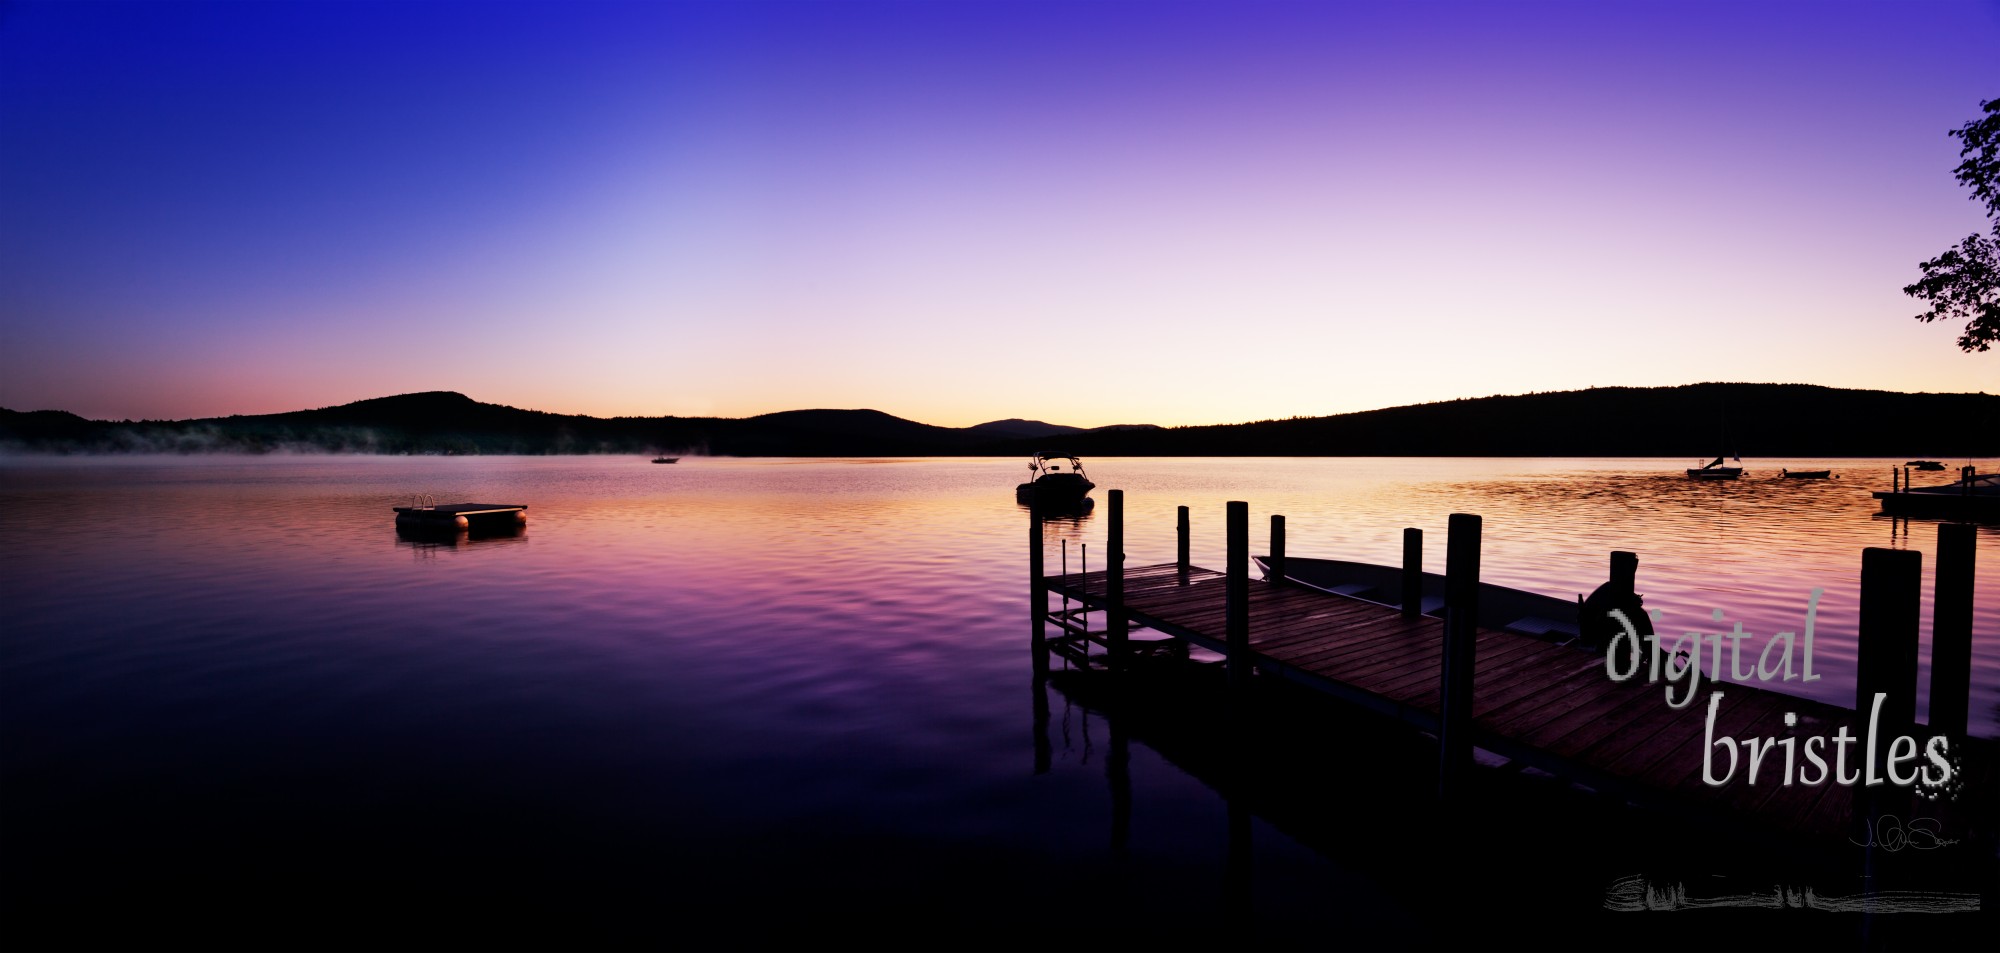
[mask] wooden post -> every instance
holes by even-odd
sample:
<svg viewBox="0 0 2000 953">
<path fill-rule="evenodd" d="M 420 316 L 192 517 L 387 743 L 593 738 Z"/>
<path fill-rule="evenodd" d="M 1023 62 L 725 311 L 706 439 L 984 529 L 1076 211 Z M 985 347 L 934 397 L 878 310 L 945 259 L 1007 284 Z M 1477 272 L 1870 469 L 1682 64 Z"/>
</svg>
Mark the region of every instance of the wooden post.
<svg viewBox="0 0 2000 953">
<path fill-rule="evenodd" d="M 1121 664 L 1126 660 L 1129 631 L 1128 617 L 1124 601 L 1124 576 L 1123 572 L 1124 548 L 1123 492 L 1119 489 L 1108 490 L 1108 504 L 1107 551 L 1106 555 L 1107 631 L 1108 650 L 1113 664 Z"/>
<path fill-rule="evenodd" d="M 1403 541 L 1401 613 L 1406 620 L 1421 617 L 1423 582 L 1422 555 L 1422 529 L 1411 527 L 1403 530 Z"/>
<path fill-rule="evenodd" d="M 1903 816 L 1909 790 L 1888 783 L 1885 769 L 1890 740 L 1910 733 L 1914 722 L 1922 557 L 1919 551 L 1870 547 L 1863 550 L 1857 643 L 1857 735 L 1867 731 L 1859 726 L 1873 724 L 1875 744 L 1858 746 L 1862 783 L 1853 789 L 1850 841 L 1866 845 L 1861 853 L 1864 882 L 1876 882 L 1885 858 L 1874 834 L 1885 815 Z M 1865 940 L 1872 928 L 1874 911 L 1864 908 L 1863 935 Z M 1884 695 L 1878 721 L 1872 718 L 1874 698 L 1877 693 Z M 1870 834 L 1865 840 L 1853 840 L 1853 834 Z M 1868 784 L 1869 777 L 1880 779 L 1880 784 Z"/>
<path fill-rule="evenodd" d="M 1232 696 L 1240 703 L 1247 689 L 1251 668 L 1248 644 L 1248 517 L 1247 501 L 1229 501 L 1226 505 L 1225 629 L 1227 652 L 1227 679 Z"/>
<path fill-rule="evenodd" d="M 1473 514 L 1451 514 L 1448 521 L 1444 650 L 1441 668 L 1439 797 L 1454 800 L 1462 791 L 1472 762 L 1470 732 L 1476 640 L 1476 629 L 1482 520 Z"/>
<path fill-rule="evenodd" d="M 1271 519 L 1270 534 L 1269 576 L 1273 583 L 1283 583 L 1286 579 L 1286 542 L 1285 519 L 1282 515 L 1273 515 Z"/>
<path fill-rule="evenodd" d="M 1634 590 L 1636 586 L 1636 574 L 1639 560 L 1635 553 L 1627 551 L 1614 551 L 1610 553 L 1609 580 L 1626 590 Z"/>
<path fill-rule="evenodd" d="M 1032 627 L 1031 646 L 1033 670 L 1038 674 L 1046 672 L 1048 663 L 1045 643 L 1046 599 L 1046 585 L 1044 569 L 1044 536 L 1042 520 L 1034 502 L 1035 491 L 1031 490 L 1031 502 L 1029 508 L 1029 565 Z"/>
<path fill-rule="evenodd" d="M 1968 523 L 1943 523 L 1938 526 L 1931 656 L 1931 671 L 1928 721 L 1932 733 L 1964 738 L 1969 728 L 1969 697 L 1972 633 L 1976 527 Z"/>
<path fill-rule="evenodd" d="M 1190 530 L 1189 507 L 1183 505 L 1178 507 L 1177 522 L 1177 560 L 1178 570 L 1184 577 L 1189 571 L 1191 566 L 1190 553 Z"/>
<path fill-rule="evenodd" d="M 1892 466 L 1891 472 L 1892 474 L 1892 493 L 1900 492 L 1900 487 L 1897 468 Z"/>
<path fill-rule="evenodd" d="M 1857 717 L 1864 725 L 1871 714 L 1875 693 L 1886 694 L 1877 728 L 1877 761 L 1884 759 L 1888 746 L 1887 740 L 1906 733 L 1915 720 L 1922 552 L 1871 547 L 1863 550 L 1857 645 Z"/>
</svg>

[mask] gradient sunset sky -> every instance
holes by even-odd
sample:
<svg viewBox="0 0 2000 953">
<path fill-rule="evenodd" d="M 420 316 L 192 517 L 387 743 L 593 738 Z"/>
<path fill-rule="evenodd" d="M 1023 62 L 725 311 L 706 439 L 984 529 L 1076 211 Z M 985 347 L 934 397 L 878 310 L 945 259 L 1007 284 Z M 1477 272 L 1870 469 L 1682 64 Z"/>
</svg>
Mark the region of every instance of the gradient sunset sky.
<svg viewBox="0 0 2000 953">
<path fill-rule="evenodd" d="M 0 3 L 0 406 L 125 419 L 276 412 L 419 390 L 455 389 L 483 401 L 590 415 L 745 415 L 803 407 L 867 407 L 946 426 L 1016 415 L 1073 424 L 1227 422 L 1526 391 L 1740 379 L 1923 391 L 2000 391 L 2000 355 L 1958 352 L 1958 326 L 1914 322 L 1916 265 L 1983 226 L 1980 209 L 1952 179 L 1958 127 L 2000 92 L 2000 3 L 488 3 Z"/>
</svg>

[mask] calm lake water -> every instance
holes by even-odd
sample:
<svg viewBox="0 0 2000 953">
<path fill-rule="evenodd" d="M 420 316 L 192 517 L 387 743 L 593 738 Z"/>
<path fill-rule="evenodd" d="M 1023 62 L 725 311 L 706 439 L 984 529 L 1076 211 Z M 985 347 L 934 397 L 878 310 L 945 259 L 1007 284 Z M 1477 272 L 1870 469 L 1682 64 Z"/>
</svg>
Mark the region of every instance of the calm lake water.
<svg viewBox="0 0 2000 953">
<path fill-rule="evenodd" d="M 273 918 L 333 943 L 393 943 L 395 917 L 418 916 L 440 937 L 487 941 L 520 927 L 703 945 L 821 936 L 954 945 L 1027 940 L 1115 913 L 1129 939 L 1220 937 L 1221 913 L 1189 898 L 1216 890 L 1225 851 L 1226 806 L 1216 792 L 1141 744 L 1131 745 L 1129 847 L 1111 853 L 1103 720 L 1053 692 L 1054 761 L 1034 772 L 1023 512 L 1012 500 L 1019 460 L 687 460 L 670 467 L 627 458 L 0 458 L 0 590 L 7 620 L 0 664 L 0 819 L 11 922 L 68 937 L 256 937 Z M 1446 514 L 1482 514 L 1486 581 L 1572 598 L 1603 582 L 1609 550 L 1640 554 L 1639 587 L 1667 633 L 1742 625 L 1759 636 L 1802 627 L 1810 592 L 1820 589 L 1812 697 L 1851 705 L 1858 570 L 1864 546 L 1925 551 L 1925 651 L 1936 523 L 1873 516 L 1892 461 L 1759 461 L 1735 484 L 1687 481 L 1682 460 L 1307 459 L 1103 459 L 1089 462 L 1100 489 L 1126 490 L 1129 564 L 1171 561 L 1177 504 L 1193 507 L 1195 563 L 1221 568 L 1224 500 L 1249 500 L 1258 552 L 1268 514 L 1287 515 L 1291 554 L 1397 563 L 1403 526 L 1427 530 L 1427 569 L 1442 572 Z M 1441 933 L 1423 890 L 1260 828 L 1255 839 L 1259 928 L 1266 938 L 1306 937 L 1336 914 L 1348 936 L 1433 942 Z M 389 508 L 415 495 L 532 505 L 525 534 L 427 544 L 398 538 Z M 2000 736 L 2000 531 L 1980 530 L 1973 731 Z M 1103 518 L 1048 523 L 1051 571 L 1062 539 L 1100 567 Z M 1835 469 L 1834 481 L 1775 480 L 1779 466 Z M 956 923 L 949 937 L 918 932 L 931 922 Z"/>
</svg>

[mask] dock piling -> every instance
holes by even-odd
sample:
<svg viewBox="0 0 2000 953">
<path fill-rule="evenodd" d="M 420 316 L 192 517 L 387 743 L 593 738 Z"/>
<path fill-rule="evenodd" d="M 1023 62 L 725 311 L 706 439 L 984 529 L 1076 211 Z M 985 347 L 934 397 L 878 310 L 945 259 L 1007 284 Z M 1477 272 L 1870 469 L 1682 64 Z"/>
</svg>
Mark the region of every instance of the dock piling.
<svg viewBox="0 0 2000 953">
<path fill-rule="evenodd" d="M 1917 550 L 1864 548 L 1861 572 L 1856 666 L 1857 670 L 1856 717 L 1864 723 L 1873 723 L 1878 737 L 1892 738 L 1909 733 L 1915 721 L 1922 554 Z M 1871 796 L 1857 797 L 1855 804 L 1859 817 L 1870 820 L 1886 809 L 1875 784 L 1863 785 Z M 1882 743 L 1864 756 L 1868 778 L 1883 778 L 1888 746 Z M 1874 695 L 1884 695 L 1878 721 L 1872 719 Z"/>
<path fill-rule="evenodd" d="M 1274 584 L 1283 583 L 1286 579 L 1286 539 L 1285 516 L 1271 515 L 1269 557 L 1269 579 Z"/>
<path fill-rule="evenodd" d="M 1439 797 L 1451 800 L 1461 793 L 1472 762 L 1470 736 L 1474 665 L 1476 658 L 1476 629 L 1482 521 L 1478 515 L 1454 513 L 1448 519 L 1444 648 L 1441 669 L 1440 715 L 1440 762 Z"/>
<path fill-rule="evenodd" d="M 1404 619 L 1414 619 L 1421 616 L 1423 571 L 1422 566 L 1422 529 L 1411 527 L 1404 529 L 1401 589 L 1401 613 Z"/>
<path fill-rule="evenodd" d="M 1034 670 L 1038 673 L 1046 672 L 1048 665 L 1045 641 L 1045 621 L 1047 613 L 1046 585 L 1044 567 L 1044 537 L 1042 521 L 1031 496 L 1029 511 L 1029 565 L 1032 633 L 1031 642 Z"/>
<path fill-rule="evenodd" d="M 1863 550 L 1857 644 L 1857 713 L 1865 715 L 1871 711 L 1874 693 L 1886 694 L 1881 717 L 1883 729 L 1903 729 L 1914 723 L 1922 557 L 1919 551 L 1871 547 Z"/>
<path fill-rule="evenodd" d="M 1178 507 L 1177 522 L 1177 568 L 1184 584 L 1191 565 L 1190 552 L 1190 512 L 1188 506 L 1183 505 Z"/>
<path fill-rule="evenodd" d="M 1119 489 L 1108 490 L 1107 553 L 1106 557 L 1107 633 L 1108 651 L 1113 665 L 1123 664 L 1127 657 L 1129 629 L 1128 618 L 1124 601 L 1124 543 L 1123 492 Z"/>
<path fill-rule="evenodd" d="M 1244 697 L 1253 663 L 1250 656 L 1248 634 L 1249 609 L 1248 604 L 1248 506 L 1245 501 L 1228 501 L 1226 505 L 1226 528 L 1227 548 L 1225 570 L 1225 638 L 1227 653 L 1227 678 L 1232 695 L 1239 700 Z"/>
<path fill-rule="evenodd" d="M 1968 523 L 1944 523 L 1939 525 L 1936 557 L 1928 723 L 1933 733 L 1964 737 L 1969 727 L 1969 707 L 1976 526 Z"/>
</svg>

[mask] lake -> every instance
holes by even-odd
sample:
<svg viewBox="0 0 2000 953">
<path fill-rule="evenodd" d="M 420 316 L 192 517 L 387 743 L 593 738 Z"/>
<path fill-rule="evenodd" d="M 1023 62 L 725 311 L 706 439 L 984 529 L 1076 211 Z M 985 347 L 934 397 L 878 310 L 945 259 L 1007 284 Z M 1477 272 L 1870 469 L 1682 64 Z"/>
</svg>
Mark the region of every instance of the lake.
<svg viewBox="0 0 2000 953">
<path fill-rule="evenodd" d="M 84 943 L 169 937 L 278 943 L 480 945 L 548 935 L 649 945 L 737 945 L 863 936 L 888 945 L 1220 940 L 1225 914 L 1197 902 L 1222 876 L 1228 808 L 1216 790 L 1140 742 L 1129 746 L 1130 830 L 1111 852 L 1106 725 L 1088 708 L 1053 692 L 1054 763 L 1034 771 L 1025 547 L 1028 517 L 1011 493 L 1026 471 L 1016 459 L 687 459 L 668 467 L 627 458 L 192 457 L 0 458 L 0 588 L 7 619 L 0 683 L 5 872 L 12 929 Z M 1874 516 L 1892 460 L 1754 461 L 1742 482 L 1690 482 L 1681 459 L 1121 459 L 1086 460 L 1098 491 L 1125 490 L 1128 565 L 1173 560 L 1176 505 L 1193 508 L 1193 562 L 1221 568 L 1224 501 L 1249 500 L 1256 553 L 1270 513 L 1287 516 L 1290 554 L 1397 563 L 1403 526 L 1425 529 L 1427 569 L 1442 573 L 1447 514 L 1484 516 L 1484 580 L 1572 599 L 1603 582 L 1611 549 L 1639 553 L 1639 588 L 1664 633 L 1798 630 L 1818 588 L 1814 684 L 1790 690 L 1851 706 L 1858 571 L 1864 546 L 1923 550 L 1926 660 L 1935 523 Z M 1420 946 L 1441 936 L 1425 890 L 1353 856 L 1331 856 L 1257 823 L 1257 934 L 1271 943 L 1308 942 L 1335 911 L 1347 936 Z M 399 538 L 389 509 L 413 497 L 531 505 L 520 536 L 426 542 Z M 2000 737 L 2000 530 L 1979 530 L 1972 731 Z M 1102 567 L 1103 518 L 1048 522 L 1050 571 L 1062 556 Z M 1831 481 L 1776 480 L 1778 467 L 1835 470 Z"/>
</svg>

